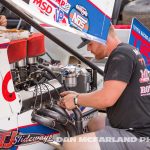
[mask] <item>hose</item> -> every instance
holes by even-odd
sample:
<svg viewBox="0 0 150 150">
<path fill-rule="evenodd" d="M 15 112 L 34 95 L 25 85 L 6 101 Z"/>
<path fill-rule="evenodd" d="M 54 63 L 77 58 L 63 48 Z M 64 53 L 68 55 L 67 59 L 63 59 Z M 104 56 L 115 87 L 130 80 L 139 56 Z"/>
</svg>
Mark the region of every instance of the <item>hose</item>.
<svg viewBox="0 0 150 150">
<path fill-rule="evenodd" d="M 51 71 L 48 67 L 41 64 L 39 64 L 38 66 L 39 68 L 43 68 L 53 77 L 51 78 L 57 79 L 56 75 Z"/>
</svg>

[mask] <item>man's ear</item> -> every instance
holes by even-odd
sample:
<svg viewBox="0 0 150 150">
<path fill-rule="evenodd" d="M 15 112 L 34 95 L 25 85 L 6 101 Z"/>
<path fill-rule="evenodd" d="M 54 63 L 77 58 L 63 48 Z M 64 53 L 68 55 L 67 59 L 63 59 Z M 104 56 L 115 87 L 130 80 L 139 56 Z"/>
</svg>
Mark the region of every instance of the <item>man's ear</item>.
<svg viewBox="0 0 150 150">
<path fill-rule="evenodd" d="M 106 44 L 107 46 L 110 41 L 111 36 L 108 34 L 106 42 Z"/>
<path fill-rule="evenodd" d="M 111 44 L 112 38 L 108 33 L 108 36 L 106 42 L 106 46 L 109 50 L 111 46 Z"/>
</svg>

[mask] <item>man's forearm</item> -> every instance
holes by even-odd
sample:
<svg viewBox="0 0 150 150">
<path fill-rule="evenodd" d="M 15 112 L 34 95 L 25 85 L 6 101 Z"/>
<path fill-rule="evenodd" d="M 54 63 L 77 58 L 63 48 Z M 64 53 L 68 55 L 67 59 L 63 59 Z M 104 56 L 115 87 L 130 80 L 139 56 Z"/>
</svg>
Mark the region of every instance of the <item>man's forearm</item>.
<svg viewBox="0 0 150 150">
<path fill-rule="evenodd" d="M 78 104 L 82 106 L 89 107 L 93 107 L 99 109 L 101 109 L 106 108 L 110 106 L 110 102 L 107 97 L 107 96 L 104 95 L 102 91 L 95 91 L 91 93 L 81 94 L 79 94 L 78 99 Z"/>
</svg>

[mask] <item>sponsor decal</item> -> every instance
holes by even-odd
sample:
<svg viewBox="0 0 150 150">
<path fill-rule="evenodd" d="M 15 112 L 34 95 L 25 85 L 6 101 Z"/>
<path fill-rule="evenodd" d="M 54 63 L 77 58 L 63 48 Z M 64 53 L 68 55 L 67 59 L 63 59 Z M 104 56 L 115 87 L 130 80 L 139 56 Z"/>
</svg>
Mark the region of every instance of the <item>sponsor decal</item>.
<svg viewBox="0 0 150 150">
<path fill-rule="evenodd" d="M 14 145 L 15 139 L 16 135 L 17 137 L 17 132 L 15 131 L 12 132 L 10 131 L 6 132 L 1 132 L 0 135 L 0 150 L 2 148 L 6 149 L 10 148 Z"/>
<path fill-rule="evenodd" d="M 68 0 L 63 1 L 65 0 L 56 0 L 62 10 L 67 13 L 70 11 L 71 5 L 66 1 Z"/>
<path fill-rule="evenodd" d="M 61 9 L 66 13 L 68 13 L 71 7 L 71 6 L 68 2 L 68 0 L 51 0 L 57 7 Z"/>
<path fill-rule="evenodd" d="M 33 3 L 34 4 L 37 6 L 41 13 L 48 15 L 51 14 L 52 10 L 52 6 L 45 0 L 34 0 Z"/>
<path fill-rule="evenodd" d="M 132 22 L 131 33 L 130 32 L 129 44 L 133 45 L 134 46 L 139 50 L 143 57 L 145 61 L 147 67 L 149 71 L 150 69 L 150 31 L 142 24 L 135 18 L 134 18 Z"/>
<path fill-rule="evenodd" d="M 147 69 L 143 70 L 142 69 L 140 70 L 141 76 L 139 80 L 140 83 L 149 83 L 150 82 L 149 71 Z M 148 86 L 141 86 L 140 88 L 140 92 L 141 96 L 145 96 L 150 95 L 150 85 L 146 85 Z"/>
<path fill-rule="evenodd" d="M 64 18 L 64 12 L 60 9 L 56 9 L 55 20 L 56 22 L 60 23 Z"/>
<path fill-rule="evenodd" d="M 140 69 L 141 77 L 139 80 L 140 84 L 141 83 L 149 82 L 150 81 L 149 74 L 148 70 L 147 69 L 143 70 L 145 71 L 141 70 Z"/>
<path fill-rule="evenodd" d="M 77 5 L 76 4 L 76 8 L 83 16 L 87 17 L 88 16 L 88 12 L 87 11 L 83 6 Z"/>
<path fill-rule="evenodd" d="M 58 23 L 66 24 L 67 22 L 67 17 L 66 19 L 65 13 L 68 13 L 70 9 L 71 5 L 66 1 L 68 0 L 31 0 L 30 3 L 31 6 L 34 7 L 35 7 L 43 14 L 50 17 L 50 19 L 51 19 L 57 22 Z"/>
<path fill-rule="evenodd" d="M 69 22 L 71 26 L 83 32 L 86 32 L 87 34 L 89 27 L 89 23 L 87 10 L 82 6 L 78 5 L 77 4 L 75 9 L 74 7 L 70 12 L 69 17 Z"/>
<path fill-rule="evenodd" d="M 146 86 L 141 86 L 140 88 L 141 92 L 141 96 L 145 96 L 150 95 L 150 85 Z"/>
<path fill-rule="evenodd" d="M 114 4 L 116 0 L 103 0 L 99 1 L 91 0 L 84 1 L 78 0 L 30 0 L 30 8 L 26 8 L 26 11 L 28 9 L 32 10 L 29 12 L 29 14 L 38 19 L 42 24 L 46 24 L 52 26 L 63 29 L 70 32 L 91 40 L 97 41 L 103 43 L 107 42 L 106 41 L 110 25 L 111 18 Z M 34 10 L 42 13 L 41 17 L 36 17 L 36 15 L 31 11 Z M 14 2 L 12 3 L 18 3 L 16 2 L 20 0 L 14 0 L 16 1 L 10 0 Z"/>
<path fill-rule="evenodd" d="M 52 133 L 51 135 L 37 134 L 31 133 L 33 134 L 18 134 L 18 132 L 16 131 L 10 131 L 6 132 L 1 132 L 0 135 L 0 149 L 2 148 L 7 149 L 11 148 L 11 147 L 20 145 L 24 145 L 32 143 L 36 143 L 41 142 L 45 143 L 50 141 L 54 141 L 53 138 L 54 140 Z"/>
</svg>

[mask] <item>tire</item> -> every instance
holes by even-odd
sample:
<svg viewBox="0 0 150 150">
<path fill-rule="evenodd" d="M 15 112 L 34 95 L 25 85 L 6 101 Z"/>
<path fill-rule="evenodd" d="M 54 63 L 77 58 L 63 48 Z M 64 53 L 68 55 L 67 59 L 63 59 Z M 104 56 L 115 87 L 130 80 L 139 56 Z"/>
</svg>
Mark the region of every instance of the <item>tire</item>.
<svg viewBox="0 0 150 150">
<path fill-rule="evenodd" d="M 123 21 L 122 19 L 123 24 L 131 24 L 132 20 L 132 18 L 136 17 L 138 20 L 150 29 L 150 0 L 136 0 L 134 1 L 129 3 L 124 7 L 122 15 L 123 15 Z"/>
</svg>

